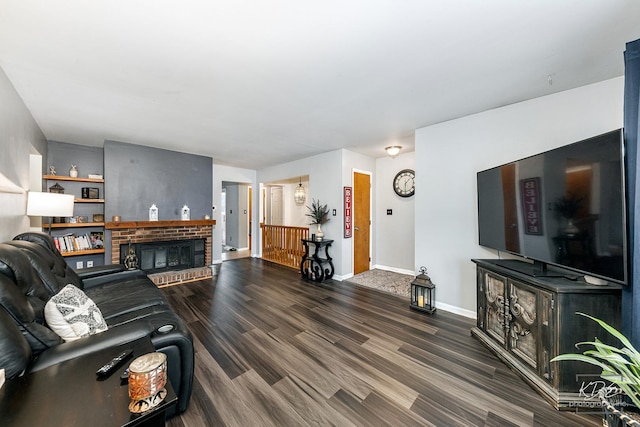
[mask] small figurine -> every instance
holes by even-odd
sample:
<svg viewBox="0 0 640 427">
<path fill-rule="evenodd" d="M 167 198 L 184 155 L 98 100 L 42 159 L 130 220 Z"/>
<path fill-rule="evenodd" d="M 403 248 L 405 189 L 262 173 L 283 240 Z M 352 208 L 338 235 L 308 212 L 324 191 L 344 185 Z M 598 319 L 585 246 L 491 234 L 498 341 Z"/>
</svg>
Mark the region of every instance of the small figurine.
<svg viewBox="0 0 640 427">
<path fill-rule="evenodd" d="M 55 166 L 49 166 L 49 175 L 56 175 L 56 173 Z"/>
<path fill-rule="evenodd" d="M 76 165 L 74 165 L 72 164 L 69 172 L 69 176 L 74 178 L 78 177 L 78 171 Z"/>
</svg>

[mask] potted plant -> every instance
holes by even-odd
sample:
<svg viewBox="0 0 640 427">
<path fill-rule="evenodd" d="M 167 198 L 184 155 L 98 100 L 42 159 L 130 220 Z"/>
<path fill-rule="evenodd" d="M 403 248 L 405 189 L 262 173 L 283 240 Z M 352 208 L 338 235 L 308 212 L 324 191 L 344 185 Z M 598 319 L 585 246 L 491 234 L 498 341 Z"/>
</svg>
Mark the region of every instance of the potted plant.
<svg viewBox="0 0 640 427">
<path fill-rule="evenodd" d="M 573 223 L 574 218 L 577 212 L 580 208 L 582 202 L 582 198 L 571 195 L 568 197 L 563 196 L 555 202 L 555 210 L 563 217 L 567 220 L 567 224 L 564 230 L 565 234 L 570 235 L 578 233 L 579 229 Z"/>
<path fill-rule="evenodd" d="M 606 426 L 612 427 L 618 425 L 623 426 L 627 425 L 640 427 L 640 417 L 637 412 L 640 407 L 640 354 L 626 337 L 612 326 L 601 320 L 583 313 L 576 313 L 595 321 L 606 331 L 621 343 L 622 347 L 618 348 L 604 343 L 597 338 L 593 341 L 576 343 L 576 347 L 589 346 L 582 354 L 565 354 L 555 357 L 550 361 L 582 361 L 602 368 L 601 378 L 614 384 L 627 397 L 629 402 L 625 402 L 622 410 L 615 407 L 609 399 L 617 390 L 613 387 L 606 387 L 600 390 L 599 395 L 603 405 Z"/>
<path fill-rule="evenodd" d="M 327 205 L 322 205 L 320 201 L 315 199 L 312 199 L 311 207 L 307 206 L 309 213 L 305 214 L 312 219 L 311 225 L 317 225 L 317 229 L 315 235 L 318 241 L 322 240 L 324 234 L 320 226 L 329 220 L 328 214 L 329 212 Z"/>
</svg>

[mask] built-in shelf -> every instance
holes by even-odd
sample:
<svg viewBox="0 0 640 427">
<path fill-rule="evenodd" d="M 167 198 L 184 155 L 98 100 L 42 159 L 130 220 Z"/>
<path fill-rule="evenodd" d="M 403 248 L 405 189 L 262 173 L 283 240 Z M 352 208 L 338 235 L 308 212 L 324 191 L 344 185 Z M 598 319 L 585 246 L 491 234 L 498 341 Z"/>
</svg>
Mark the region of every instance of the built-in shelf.
<svg viewBox="0 0 640 427">
<path fill-rule="evenodd" d="M 93 178 L 88 178 L 74 177 L 58 175 L 44 175 L 42 179 L 54 181 L 56 180 L 61 181 L 89 182 L 94 183 L 103 183 L 105 182 L 103 178 L 99 179 Z"/>
<path fill-rule="evenodd" d="M 92 222 L 90 223 L 55 223 L 51 224 L 51 228 L 67 228 L 88 227 L 102 227 L 106 224 L 103 222 Z M 47 224 L 43 224 L 47 226 L 49 225 Z"/>
<path fill-rule="evenodd" d="M 72 256 L 89 255 L 98 254 L 102 254 L 106 251 L 103 249 L 93 249 L 89 250 L 84 250 L 67 252 L 63 252 L 60 254 L 64 257 Z"/>
</svg>

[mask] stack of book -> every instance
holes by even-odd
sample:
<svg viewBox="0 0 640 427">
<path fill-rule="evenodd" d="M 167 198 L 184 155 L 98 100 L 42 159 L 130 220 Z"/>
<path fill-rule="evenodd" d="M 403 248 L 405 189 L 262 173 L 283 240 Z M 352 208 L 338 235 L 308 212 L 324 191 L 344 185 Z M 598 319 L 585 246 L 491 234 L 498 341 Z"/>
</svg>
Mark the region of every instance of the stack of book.
<svg viewBox="0 0 640 427">
<path fill-rule="evenodd" d="M 55 245 L 60 253 L 65 253 L 90 250 L 103 248 L 103 240 L 102 233 L 87 233 L 78 235 L 68 234 L 53 237 Z"/>
</svg>

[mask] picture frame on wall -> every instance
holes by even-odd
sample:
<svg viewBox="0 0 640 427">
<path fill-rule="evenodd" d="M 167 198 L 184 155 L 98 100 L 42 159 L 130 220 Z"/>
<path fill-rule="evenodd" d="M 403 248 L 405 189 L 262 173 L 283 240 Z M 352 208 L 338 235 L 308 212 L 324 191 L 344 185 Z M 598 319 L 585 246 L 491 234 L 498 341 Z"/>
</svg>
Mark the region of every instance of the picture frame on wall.
<svg viewBox="0 0 640 427">
<path fill-rule="evenodd" d="M 352 187 L 346 186 L 345 185 L 343 193 L 344 213 L 344 238 L 351 238 L 353 231 L 353 213 L 352 208 L 353 204 L 353 196 Z"/>
</svg>

